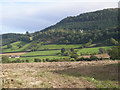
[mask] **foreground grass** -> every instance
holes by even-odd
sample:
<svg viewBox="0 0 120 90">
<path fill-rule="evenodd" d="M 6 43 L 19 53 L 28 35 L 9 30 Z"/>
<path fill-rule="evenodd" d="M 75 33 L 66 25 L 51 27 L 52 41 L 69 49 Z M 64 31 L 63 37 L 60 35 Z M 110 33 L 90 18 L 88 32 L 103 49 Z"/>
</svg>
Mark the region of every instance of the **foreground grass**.
<svg viewBox="0 0 120 90">
<path fill-rule="evenodd" d="M 97 88 L 120 88 L 120 87 L 118 87 L 118 84 L 117 86 L 116 81 L 113 81 L 109 80 L 105 81 L 95 80 L 94 78 L 90 77 L 81 77 L 88 81 L 94 84 Z"/>
<path fill-rule="evenodd" d="M 101 88 L 118 88 L 118 79 L 116 78 L 118 74 L 117 69 L 118 71 L 118 66 L 117 61 L 94 61 L 90 62 L 82 61 L 80 62 L 55 62 L 49 63 L 51 62 L 41 63 L 27 63 L 7 64 L 3 64 L 3 87 L 5 88 L 9 87 L 10 88 L 96 88 L 94 87 Z M 9 66 L 9 70 L 8 68 Z M 105 75 L 106 74 L 108 75 Z"/>
</svg>

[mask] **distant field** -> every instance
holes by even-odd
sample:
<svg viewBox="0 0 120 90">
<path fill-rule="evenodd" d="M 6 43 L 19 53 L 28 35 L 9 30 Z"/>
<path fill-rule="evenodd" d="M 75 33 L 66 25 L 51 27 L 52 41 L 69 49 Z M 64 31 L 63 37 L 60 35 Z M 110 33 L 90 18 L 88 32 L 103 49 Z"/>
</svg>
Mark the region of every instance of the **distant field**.
<svg viewBox="0 0 120 90">
<path fill-rule="evenodd" d="M 77 54 L 80 55 L 80 53 L 87 54 L 85 53 L 89 54 L 98 53 L 99 52 L 99 48 L 105 48 L 105 50 L 106 50 L 113 47 L 114 46 L 106 46 L 102 47 L 98 47 L 88 48 L 79 49 L 75 49 L 77 50 Z"/>
<path fill-rule="evenodd" d="M 2 52 L 11 52 L 22 51 L 26 50 L 24 49 L 28 47 L 26 46 L 29 46 L 29 43 L 24 42 L 20 41 L 12 43 L 11 42 L 12 47 L 8 49 L 7 50 L 7 45 L 3 46 L 2 48 Z M 21 48 L 19 48 L 19 45 L 21 45 Z"/>
<path fill-rule="evenodd" d="M 33 60 L 35 58 L 43 59 L 50 58 L 48 59 L 52 59 L 56 58 L 54 59 L 63 58 L 69 58 L 69 56 L 65 56 L 57 55 L 55 54 L 62 52 L 59 50 L 53 50 L 49 51 L 38 51 L 32 52 L 22 55 L 24 57 L 19 58 L 23 60 L 29 59 L 27 60 Z"/>
<path fill-rule="evenodd" d="M 76 44 L 70 45 L 66 45 L 62 44 L 64 45 L 50 44 L 52 45 L 40 45 L 40 48 L 38 48 L 42 50 L 43 49 L 56 49 L 69 48 L 78 48 L 82 45 L 80 44 Z"/>
<path fill-rule="evenodd" d="M 36 56 L 39 55 L 41 56 L 44 55 L 42 56 L 47 55 L 45 56 L 57 55 L 55 54 L 62 52 L 59 50 L 52 50 L 50 51 L 38 51 L 30 52 L 26 54 L 22 55 L 23 56 Z"/>
<path fill-rule="evenodd" d="M 58 59 L 67 58 L 71 58 L 68 56 L 37 56 L 33 57 L 21 57 L 18 59 L 22 60 L 29 60 L 29 62 L 34 62 L 34 59 L 37 58 L 42 60 L 47 58 L 50 59 Z M 17 59 L 18 58 L 11 58 L 13 59 L 9 59 L 12 61 Z"/>
<path fill-rule="evenodd" d="M 62 45 L 52 44 L 48 45 L 41 45 L 39 46 L 39 50 L 44 50 L 42 51 L 37 51 L 29 52 L 20 56 L 23 56 L 19 58 L 22 60 L 26 60 L 26 59 L 34 61 L 32 60 L 36 58 L 42 59 L 46 59 L 47 58 L 52 59 L 56 58 L 54 59 L 63 58 L 70 58 L 70 56 L 61 56 L 61 54 L 58 55 L 58 53 L 62 53 L 60 52 L 62 51 L 57 49 L 66 48 L 66 49 L 69 48 L 78 48 L 82 45 L 79 44 L 71 45 Z M 30 44 L 31 43 L 27 44 L 24 42 L 18 41 L 20 42 L 16 42 L 11 44 L 12 46 L 12 48 L 8 49 L 4 49 L 8 46 L 3 46 L 2 48 L 4 53 L 5 52 L 9 52 L 24 51 Z M 96 53 L 96 55 L 99 51 L 99 48 L 105 48 L 106 50 L 112 47 L 113 46 L 105 46 L 103 47 L 98 47 L 88 48 L 78 49 L 74 49 L 76 50 L 78 55 L 82 54 L 80 53 L 85 54 L 92 54 Z M 16 58 L 11 58 L 13 59 L 9 59 L 12 60 L 16 60 Z M 19 48 L 19 45 L 21 45 L 21 48 Z"/>
<path fill-rule="evenodd" d="M 5 52 L 10 52 L 23 51 L 27 50 L 29 45 L 31 44 L 29 43 L 18 41 L 19 42 L 15 42 L 11 44 L 12 46 L 12 48 L 7 49 L 7 45 L 6 45 L 2 47 L 4 53 Z M 47 50 L 52 49 L 56 49 L 69 48 L 78 48 L 82 45 L 81 44 L 77 44 L 67 45 L 63 44 L 59 45 L 55 44 L 43 45 L 38 44 L 36 45 L 40 48 L 37 49 L 42 50 L 49 49 Z M 19 45 L 21 45 L 20 49 L 19 46 Z"/>
</svg>

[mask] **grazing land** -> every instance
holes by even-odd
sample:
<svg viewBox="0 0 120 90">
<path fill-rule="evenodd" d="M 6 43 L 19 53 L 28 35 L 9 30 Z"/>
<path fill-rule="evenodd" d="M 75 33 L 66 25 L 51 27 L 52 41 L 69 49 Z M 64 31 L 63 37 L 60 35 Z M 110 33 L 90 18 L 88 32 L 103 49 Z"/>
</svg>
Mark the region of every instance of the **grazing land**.
<svg viewBox="0 0 120 90">
<path fill-rule="evenodd" d="M 104 48 L 105 50 L 109 50 L 107 49 L 114 47 L 112 46 L 105 46 L 103 47 L 95 47 L 89 48 L 77 49 L 78 50 L 77 54 L 80 55 L 80 53 L 84 53 L 82 54 L 86 53 L 88 54 L 92 54 L 97 53 L 95 54 L 99 53 L 99 48 Z"/>
<path fill-rule="evenodd" d="M 12 52 L 12 50 L 5 49 L 5 46 L 3 46 L 3 51 L 9 51 L 3 54 L 4 55 L 17 55 L 21 56 L 20 58 L 21 60 L 25 60 L 27 59 L 31 61 L 29 62 L 34 62 L 32 61 L 36 58 L 43 59 L 49 58 L 50 59 L 55 59 L 66 58 L 70 58 L 70 56 L 64 56 L 59 53 L 61 53 L 61 49 L 63 48 L 68 49 L 72 48 L 76 51 L 79 56 L 81 56 L 82 53 L 83 55 L 86 54 L 88 55 L 93 54 L 97 54 L 99 53 L 99 49 L 102 48 L 106 49 L 104 50 L 109 50 L 107 49 L 114 47 L 112 46 L 97 47 L 85 48 L 82 49 L 78 48 L 82 45 L 79 44 L 64 45 L 66 44 L 59 45 L 55 44 L 42 45 L 38 46 L 40 47 L 38 51 L 33 51 L 29 52 L 31 51 L 28 52 L 24 50 L 25 48 L 26 47 L 27 47 L 28 43 L 27 45 L 24 43 L 22 42 L 16 42 L 12 44 L 12 45 L 16 45 L 16 47 L 17 47 L 17 43 L 18 44 L 21 43 L 24 45 L 25 44 L 25 46 L 24 46 L 23 47 L 19 49 L 19 48 L 16 48 L 17 49 L 14 48 L 13 52 L 14 53 L 9 53 L 10 51 Z M 9 60 L 15 60 L 18 58 L 12 58 Z M 16 51 L 20 51 L 23 50 L 23 52 L 18 52 Z M 15 47 L 15 46 L 12 47 L 12 48 L 14 47 Z"/>
<path fill-rule="evenodd" d="M 3 88 L 97 88 L 118 88 L 118 60 L 120 60 L 120 54 L 119 49 L 120 51 L 118 36 L 118 22 L 117 24 L 118 18 L 118 8 L 111 9 L 106 9 L 93 12 L 89 12 L 85 13 L 75 16 L 68 16 L 60 21 L 54 25 L 47 27 L 46 28 L 36 32 L 30 33 L 27 30 L 25 34 L 10 33 L 2 34 L 2 46 L 2 54 L 1 58 L 3 64 L 2 67 L 2 75 Z M 31 25 L 32 28 L 35 24 Z"/>
<path fill-rule="evenodd" d="M 3 70 L 3 88 L 96 88 L 94 87 L 101 88 L 118 88 L 118 61 L 116 60 L 114 61 L 94 61 L 88 62 L 88 61 L 70 62 L 55 62 L 29 63 L 21 63 L 3 64 L 2 66 Z"/>
<path fill-rule="evenodd" d="M 20 52 L 18 53 L 8 53 L 0 54 L 1 55 L 9 55 L 7 56 L 12 55 L 23 55 L 29 52 Z"/>
</svg>

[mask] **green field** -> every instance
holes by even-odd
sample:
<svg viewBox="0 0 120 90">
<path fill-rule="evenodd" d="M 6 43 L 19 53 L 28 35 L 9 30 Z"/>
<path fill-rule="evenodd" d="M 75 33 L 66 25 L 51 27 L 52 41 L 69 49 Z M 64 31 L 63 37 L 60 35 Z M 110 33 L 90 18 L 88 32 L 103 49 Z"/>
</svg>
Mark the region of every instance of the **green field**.
<svg viewBox="0 0 120 90">
<path fill-rule="evenodd" d="M 60 52 L 61 54 L 61 50 L 50 50 L 47 50 L 43 51 L 38 51 L 28 52 L 27 54 L 21 55 L 23 56 L 19 58 L 22 60 L 27 60 L 25 59 L 33 61 L 35 58 L 44 59 L 48 58 L 51 59 L 55 59 L 66 58 L 70 58 L 70 56 L 61 56 Z M 105 48 L 106 50 L 112 47 L 113 46 L 105 46 L 103 47 L 98 47 L 88 48 L 78 49 L 74 49 L 76 50 L 78 55 L 82 54 L 80 53 L 85 54 L 92 54 L 96 53 L 96 55 L 99 51 L 99 48 Z M 55 49 L 56 48 L 58 47 L 58 48 L 61 48 L 59 47 L 57 46 L 59 46 L 59 45 L 54 45 L 53 46 L 55 46 L 55 47 L 54 49 Z M 71 46 L 73 48 L 78 47 L 77 46 L 76 44 L 75 47 L 73 46 L 75 45 L 68 45 Z M 51 46 L 51 47 L 49 47 L 49 48 L 53 49 L 51 45 L 45 45 L 47 46 Z M 65 48 L 67 46 L 65 45 L 60 45 Z M 11 58 L 13 59 L 9 59 L 12 60 L 16 60 L 16 58 Z M 69 48 L 68 46 L 67 48 Z"/>
<path fill-rule="evenodd" d="M 106 46 L 102 47 L 98 47 L 88 48 L 79 49 L 75 49 L 77 50 L 77 54 L 80 55 L 80 53 L 85 54 L 91 54 L 98 53 L 99 52 L 99 48 L 104 48 L 106 50 L 113 47 L 114 46 Z"/>
<path fill-rule="evenodd" d="M 12 47 L 8 49 L 6 44 L 4 47 L 3 45 L 2 49 L 2 52 L 11 52 L 24 51 L 29 45 L 30 44 L 25 42 L 19 41 L 17 42 L 11 43 Z M 21 45 L 21 48 L 19 48 L 19 45 Z"/>
<path fill-rule="evenodd" d="M 85 54 L 96 54 L 94 53 L 98 54 L 99 50 L 99 48 L 105 48 L 106 50 L 112 47 L 112 46 L 96 47 L 89 48 L 77 49 L 82 45 L 80 44 L 74 44 L 68 45 L 62 44 L 60 45 L 56 44 L 42 45 L 39 43 L 38 42 L 37 47 L 40 47 L 37 49 L 42 51 L 36 51 L 28 52 L 28 53 L 21 56 L 20 59 L 23 60 L 27 60 L 25 59 L 33 61 L 35 58 L 44 59 L 48 58 L 51 59 L 66 58 L 70 58 L 70 56 L 61 56 L 61 50 L 59 50 L 63 48 L 67 49 L 74 48 L 78 55 Z M 12 47 L 8 49 L 7 50 L 7 45 L 6 45 L 2 47 L 4 53 L 5 52 L 14 52 L 25 51 L 29 50 L 29 48 L 31 45 L 31 43 L 21 42 L 23 41 L 19 41 L 17 42 L 11 43 Z M 16 60 L 16 58 L 11 58 L 13 59 L 9 59 L 12 60 Z"/>
<path fill-rule="evenodd" d="M 36 51 L 32 52 L 22 55 L 23 56 L 33 56 L 42 55 L 40 56 L 44 55 L 42 56 L 47 55 L 45 56 L 57 55 L 55 54 L 62 52 L 59 50 L 53 50 L 49 51 Z"/>
<path fill-rule="evenodd" d="M 28 47 L 32 47 L 30 44 L 32 43 L 21 42 L 23 41 L 19 41 L 17 42 L 11 43 L 12 47 L 8 49 L 7 46 L 8 45 L 6 45 L 2 47 L 3 51 L 1 52 L 12 52 L 25 51 L 29 50 Z M 82 45 L 81 44 L 77 44 L 67 45 L 63 44 L 59 45 L 55 44 L 43 45 L 40 44 L 40 43 L 36 45 L 39 47 L 38 50 L 44 50 L 55 49 L 68 48 L 78 48 Z M 21 45 L 20 49 L 19 46 L 19 45 Z"/>
<path fill-rule="evenodd" d="M 68 48 L 78 48 L 82 45 L 81 44 L 77 44 L 69 45 L 61 44 L 63 45 L 52 44 L 50 45 L 40 45 L 39 49 L 41 50 L 46 49 L 55 49 Z"/>
</svg>

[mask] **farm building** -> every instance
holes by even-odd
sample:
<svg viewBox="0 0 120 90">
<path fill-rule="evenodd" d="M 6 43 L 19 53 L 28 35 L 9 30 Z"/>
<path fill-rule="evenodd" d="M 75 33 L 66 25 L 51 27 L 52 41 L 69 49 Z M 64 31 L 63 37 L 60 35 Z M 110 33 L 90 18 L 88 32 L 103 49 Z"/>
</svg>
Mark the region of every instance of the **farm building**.
<svg viewBox="0 0 120 90">
<path fill-rule="evenodd" d="M 10 55 L 9 58 L 20 58 L 20 56 L 18 55 Z"/>
</svg>

